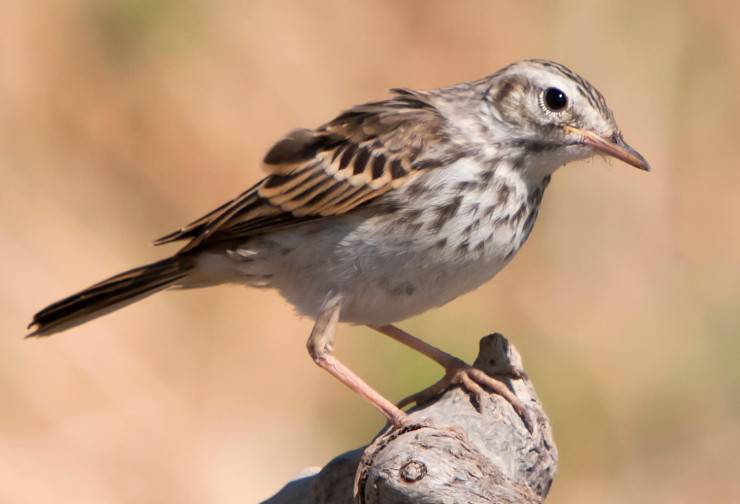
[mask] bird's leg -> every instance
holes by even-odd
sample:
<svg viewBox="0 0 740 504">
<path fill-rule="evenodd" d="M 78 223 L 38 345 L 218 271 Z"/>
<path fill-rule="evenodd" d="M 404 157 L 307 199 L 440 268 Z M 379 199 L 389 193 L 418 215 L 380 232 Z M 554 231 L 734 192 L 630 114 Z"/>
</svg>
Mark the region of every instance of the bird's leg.
<svg viewBox="0 0 740 504">
<path fill-rule="evenodd" d="M 423 405 L 452 386 L 459 385 L 473 396 L 475 408 L 480 409 L 485 394 L 484 387 L 499 395 L 509 402 L 528 427 L 530 427 L 529 417 L 523 404 L 503 382 L 451 355 L 427 343 L 392 325 L 370 327 L 427 356 L 445 368 L 445 376 L 431 386 L 400 401 L 397 406 L 403 407 L 409 404 Z M 493 374 L 504 375 L 515 378 L 527 378 L 523 370 L 510 366 L 502 366 L 495 369 Z"/>
<path fill-rule="evenodd" d="M 371 387 L 332 355 L 332 347 L 341 308 L 341 297 L 337 296 L 327 302 L 318 317 L 307 342 L 307 346 L 309 353 L 316 364 L 327 371 L 345 385 L 368 401 L 382 413 L 391 423 L 395 427 L 400 427 L 407 420 L 407 415 L 395 405 Z"/>
</svg>

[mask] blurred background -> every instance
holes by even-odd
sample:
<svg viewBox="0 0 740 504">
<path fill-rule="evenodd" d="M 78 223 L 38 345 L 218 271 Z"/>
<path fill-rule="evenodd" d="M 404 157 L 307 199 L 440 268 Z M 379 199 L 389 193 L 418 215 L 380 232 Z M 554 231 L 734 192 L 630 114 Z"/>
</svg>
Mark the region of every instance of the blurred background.
<svg viewBox="0 0 740 504">
<path fill-rule="evenodd" d="M 586 77 L 605 94 L 629 142 L 649 158 L 655 172 L 646 174 L 619 163 L 599 160 L 571 165 L 556 175 L 529 243 L 495 281 L 447 306 L 400 325 L 466 360 L 476 356 L 478 338 L 496 329 L 518 346 L 552 421 L 562 460 L 549 503 L 737 503 L 740 441 L 740 175 L 737 153 L 740 119 L 740 2 L 714 0 L 509 2 L 502 0 L 349 2 L 142 0 L 4 0 L 0 25 L 0 277 L 0 502 L 245 503 L 266 498 L 304 467 L 325 464 L 333 455 L 366 443 L 382 424 L 380 415 L 312 364 L 304 345 L 312 323 L 298 318 L 276 294 L 236 287 L 165 293 L 52 339 L 23 341 L 24 327 L 37 309 L 107 276 L 174 251 L 151 248 L 148 243 L 229 199 L 260 178 L 259 159 L 275 140 L 293 127 L 318 125 L 352 104 L 382 97 L 393 86 L 430 88 L 483 76 L 515 60 L 537 56 L 561 61 Z M 341 327 L 336 354 L 392 400 L 436 381 L 442 371 L 429 361 L 364 328 Z"/>
</svg>

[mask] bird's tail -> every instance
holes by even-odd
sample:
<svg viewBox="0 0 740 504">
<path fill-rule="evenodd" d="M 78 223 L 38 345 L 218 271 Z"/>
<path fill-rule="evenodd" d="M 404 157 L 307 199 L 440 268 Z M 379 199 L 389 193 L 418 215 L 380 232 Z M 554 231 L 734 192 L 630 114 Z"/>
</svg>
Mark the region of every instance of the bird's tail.
<svg viewBox="0 0 740 504">
<path fill-rule="evenodd" d="M 29 326 L 32 331 L 25 337 L 34 337 L 47 336 L 60 331 L 68 329 L 114 311 L 166 288 L 185 277 L 193 268 L 193 263 L 189 255 L 175 256 L 121 273 L 96 284 L 82 291 L 67 297 L 48 306 L 34 315 L 33 320 Z"/>
</svg>

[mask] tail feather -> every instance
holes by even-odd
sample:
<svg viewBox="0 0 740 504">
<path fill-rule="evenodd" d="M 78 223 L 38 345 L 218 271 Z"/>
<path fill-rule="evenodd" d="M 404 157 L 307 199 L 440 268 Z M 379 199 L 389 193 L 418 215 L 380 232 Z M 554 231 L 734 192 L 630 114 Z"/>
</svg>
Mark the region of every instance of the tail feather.
<svg viewBox="0 0 740 504">
<path fill-rule="evenodd" d="M 35 314 L 29 328 L 34 330 L 25 337 L 35 337 L 46 336 L 81 324 L 116 310 L 166 288 L 189 274 L 193 267 L 192 262 L 188 256 L 176 256 L 123 272 L 52 304 Z"/>
</svg>

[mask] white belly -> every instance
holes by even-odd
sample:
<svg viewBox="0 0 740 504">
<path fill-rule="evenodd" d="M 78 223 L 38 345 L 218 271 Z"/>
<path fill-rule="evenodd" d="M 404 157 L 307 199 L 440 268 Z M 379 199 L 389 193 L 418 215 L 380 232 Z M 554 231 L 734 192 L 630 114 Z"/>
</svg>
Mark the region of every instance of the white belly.
<svg viewBox="0 0 740 504">
<path fill-rule="evenodd" d="M 496 177 L 485 177 L 486 184 L 480 183 L 481 167 L 464 165 L 450 176 L 451 168 L 441 177 L 433 173 L 420 180 L 426 190 L 424 199 L 400 192 L 376 208 L 370 207 L 341 216 L 322 219 L 289 229 L 253 238 L 230 254 L 231 267 L 238 271 L 242 282 L 250 284 L 263 283 L 277 289 L 301 314 L 315 318 L 328 296 L 342 295 L 341 321 L 359 324 L 385 324 L 400 321 L 445 303 L 480 286 L 504 267 L 526 239 L 536 214 L 536 206 L 528 201 L 529 187 L 511 172 L 498 168 Z M 503 199 L 501 189 L 505 184 L 505 195 Z M 462 190 L 461 183 L 469 184 Z"/>
</svg>

